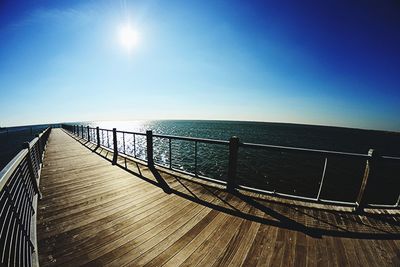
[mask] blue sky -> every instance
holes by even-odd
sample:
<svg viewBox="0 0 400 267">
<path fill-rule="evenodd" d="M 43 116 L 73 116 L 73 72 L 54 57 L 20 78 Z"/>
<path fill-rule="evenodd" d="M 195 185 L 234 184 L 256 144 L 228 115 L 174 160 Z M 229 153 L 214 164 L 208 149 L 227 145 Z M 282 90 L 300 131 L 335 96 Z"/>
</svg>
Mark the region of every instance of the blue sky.
<svg viewBox="0 0 400 267">
<path fill-rule="evenodd" d="M 400 77 L 399 73 L 400 51 L 400 5 L 394 1 L 212 1 L 1 1 L 0 7 L 0 126 L 71 121 L 159 119 L 200 119 L 245 120 L 302 123 L 400 131 Z M 122 46 L 118 36 L 121 25 L 129 25 L 138 35 L 138 43 L 129 51 Z"/>
</svg>

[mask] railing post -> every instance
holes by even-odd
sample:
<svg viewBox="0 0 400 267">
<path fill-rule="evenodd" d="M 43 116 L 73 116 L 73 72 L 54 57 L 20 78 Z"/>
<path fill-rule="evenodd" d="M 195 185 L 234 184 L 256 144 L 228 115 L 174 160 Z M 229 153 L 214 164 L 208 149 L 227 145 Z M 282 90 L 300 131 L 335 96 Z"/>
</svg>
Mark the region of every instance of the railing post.
<svg viewBox="0 0 400 267">
<path fill-rule="evenodd" d="M 96 131 L 97 143 L 97 147 L 100 147 L 100 132 L 99 127 L 96 127 Z"/>
<path fill-rule="evenodd" d="M 239 142 L 239 138 L 235 136 L 234 136 L 230 138 L 229 143 L 229 160 L 228 169 L 227 186 L 227 190 L 230 191 L 234 191 L 236 186 L 236 182 L 237 164 L 238 158 Z"/>
<path fill-rule="evenodd" d="M 194 172 L 196 177 L 198 176 L 197 172 L 198 166 L 197 158 L 198 150 L 198 143 L 199 142 L 195 141 L 195 152 L 194 150 L 195 158 L 195 164 L 194 168 L 195 166 L 195 170 Z"/>
<path fill-rule="evenodd" d="M 80 126 L 76 125 L 76 136 L 79 137 L 79 127 Z"/>
<path fill-rule="evenodd" d="M 377 154 L 375 150 L 373 149 L 369 149 L 368 153 L 369 159 L 367 159 L 364 174 L 360 188 L 359 194 L 358 194 L 356 202 L 357 206 L 356 207 L 356 211 L 359 212 L 363 212 L 363 210 L 366 204 L 365 197 L 365 191 L 367 187 L 368 179 L 373 175 L 375 162 L 376 162 Z"/>
<path fill-rule="evenodd" d="M 172 146 L 171 142 L 172 144 L 172 140 L 171 138 L 167 139 L 169 140 L 169 168 L 172 169 Z"/>
<path fill-rule="evenodd" d="M 84 138 L 84 129 L 83 131 L 84 128 L 82 124 L 81 126 L 81 136 L 83 140 Z"/>
<path fill-rule="evenodd" d="M 324 165 L 321 179 L 319 189 L 317 194 L 317 198 L 316 198 L 319 202 L 320 200 L 320 196 L 322 191 L 323 183 L 324 185 L 324 180 L 326 172 L 328 160 L 328 159 L 326 156 L 324 163 Z"/>
<path fill-rule="evenodd" d="M 90 129 L 88 125 L 87 127 L 87 139 L 89 143 L 90 141 Z"/>
<path fill-rule="evenodd" d="M 29 142 L 25 142 L 24 144 L 23 142 L 23 148 L 26 148 L 28 151 L 27 158 L 29 171 L 31 175 L 30 175 L 33 186 L 35 191 L 38 195 L 38 198 L 41 199 L 42 197 L 37 181 L 37 177 L 38 173 L 34 170 L 33 163 L 31 155 L 30 143 Z"/>
<path fill-rule="evenodd" d="M 117 132 L 116 128 L 113 128 L 113 151 L 114 149 L 113 154 L 113 159 L 112 164 L 115 165 L 116 165 L 118 156 L 118 151 L 117 136 Z"/>
<path fill-rule="evenodd" d="M 153 156 L 153 135 L 151 130 L 147 130 L 146 132 L 147 150 L 147 156 L 148 166 L 152 166 L 154 165 Z"/>
</svg>

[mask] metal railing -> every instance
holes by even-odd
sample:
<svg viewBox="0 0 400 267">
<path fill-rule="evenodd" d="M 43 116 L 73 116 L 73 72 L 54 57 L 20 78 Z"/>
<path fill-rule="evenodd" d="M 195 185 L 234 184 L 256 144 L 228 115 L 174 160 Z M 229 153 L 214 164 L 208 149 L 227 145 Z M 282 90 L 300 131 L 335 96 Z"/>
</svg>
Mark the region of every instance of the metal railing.
<svg viewBox="0 0 400 267">
<path fill-rule="evenodd" d="M 36 242 L 36 213 L 37 199 L 41 197 L 39 187 L 42 162 L 51 128 L 47 128 L 30 142 L 24 143 L 24 147 L 4 168 L 0 173 L 0 266 L 38 266 Z"/>
<path fill-rule="evenodd" d="M 225 185 L 229 191 L 239 189 L 298 200 L 329 204 L 342 205 L 354 207 L 359 211 L 367 207 L 372 208 L 400 208 L 400 191 L 397 186 L 397 199 L 395 203 L 389 204 L 381 204 L 371 203 L 366 199 L 365 194 L 368 182 L 376 175 L 376 169 L 377 162 L 386 161 L 390 161 L 400 166 L 400 157 L 380 156 L 371 149 L 365 154 L 291 147 L 249 143 L 241 143 L 237 137 L 233 137 L 228 141 L 155 134 L 150 131 L 142 133 L 112 130 L 106 129 L 94 128 L 75 125 L 62 125 L 63 128 L 78 136 L 96 144 L 113 150 L 114 154 L 113 162 L 115 165 L 118 154 L 129 156 L 146 161 L 150 165 L 158 165 L 181 173 L 191 175 L 203 179 Z M 239 149 L 253 149 L 271 152 L 287 153 L 291 153 L 317 157 L 323 159 L 322 171 L 320 175 L 320 179 L 315 184 L 318 188 L 314 197 L 293 194 L 282 192 L 275 190 L 267 190 L 252 186 L 248 186 L 240 183 L 237 178 L 238 161 L 240 160 Z M 321 197 L 321 193 L 325 185 L 326 174 L 329 167 L 328 162 L 334 158 L 363 161 L 364 165 L 363 173 L 355 201 L 349 201 L 337 199 L 329 199 Z M 199 145 L 205 145 L 205 144 L 222 147 L 222 151 L 226 151 L 226 168 L 220 171 L 221 173 L 219 180 L 201 173 L 199 173 L 198 161 L 207 157 L 206 153 L 199 156 Z M 178 150 L 174 155 L 173 143 L 178 141 L 190 143 L 191 145 L 186 144 L 187 147 L 193 147 L 192 153 L 193 167 L 191 171 L 185 170 L 178 168 L 173 164 L 177 156 L 181 156 Z M 154 156 L 154 147 L 156 147 L 156 153 L 160 148 L 160 142 L 162 150 L 167 151 L 168 158 L 160 162 L 157 156 Z M 146 138 L 138 143 L 138 137 Z M 155 146 L 153 141 L 157 141 L 159 145 Z"/>
</svg>

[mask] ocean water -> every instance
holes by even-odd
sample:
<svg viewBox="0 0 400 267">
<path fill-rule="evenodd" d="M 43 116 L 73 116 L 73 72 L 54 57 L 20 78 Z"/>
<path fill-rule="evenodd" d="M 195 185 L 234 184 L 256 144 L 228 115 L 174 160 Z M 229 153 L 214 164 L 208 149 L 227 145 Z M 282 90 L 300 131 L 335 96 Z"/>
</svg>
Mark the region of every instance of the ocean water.
<svg viewBox="0 0 400 267">
<path fill-rule="evenodd" d="M 83 124 L 93 127 L 98 126 L 105 129 L 117 128 L 117 130 L 143 133 L 147 130 L 152 130 L 154 134 L 160 134 L 223 140 L 228 140 L 232 136 L 238 136 L 241 142 L 245 142 L 318 149 L 367 154 L 369 149 L 373 148 L 382 155 L 400 156 L 400 133 L 320 126 L 277 123 L 243 122 L 225 121 L 150 121 L 110 122 L 91 122 Z M 238 183 L 243 185 L 266 190 L 311 197 L 316 197 L 322 176 L 325 158 L 318 156 L 288 152 L 276 152 L 258 149 L 240 148 L 238 163 Z M 187 141 L 173 140 L 171 144 L 171 164 L 173 168 L 192 173 L 196 172 L 201 175 L 220 180 L 226 180 L 228 164 L 228 147 L 224 145 L 216 145 L 199 143 L 197 149 L 197 167 L 195 171 L 195 149 L 194 142 Z M 365 160 L 358 159 L 328 158 L 326 173 L 320 198 L 355 202 L 360 186 L 366 164 Z M 400 177 L 400 163 L 382 162 L 376 169 L 379 174 L 373 183 L 373 189 L 368 191 L 371 202 L 383 204 L 390 204 L 395 203 L 400 192 L 396 182 Z M 133 140 L 133 135 L 124 135 L 118 133 L 117 137 L 119 150 L 130 155 L 135 154 L 138 158 L 146 159 L 146 143 L 145 136 L 135 136 L 135 147 Z M 168 139 L 160 138 L 154 138 L 154 154 L 155 162 L 161 165 L 169 166 L 169 146 Z M 112 146 L 112 132 L 101 132 L 101 140 L 104 146 Z"/>
<path fill-rule="evenodd" d="M 2 170 L 12 158 L 16 156 L 21 149 L 24 142 L 30 142 L 37 134 L 41 132 L 49 126 L 47 125 L 30 125 L 26 126 L 3 128 L 0 129 L 0 170 Z"/>
<path fill-rule="evenodd" d="M 24 142 L 28 142 L 35 138 L 35 135 L 39 133 L 48 127 L 48 125 L 35 125 L 31 126 L 24 126 L 18 127 L 0 128 L 0 169 L 1 171 L 13 157 L 18 154 L 18 153 L 22 148 Z"/>
</svg>

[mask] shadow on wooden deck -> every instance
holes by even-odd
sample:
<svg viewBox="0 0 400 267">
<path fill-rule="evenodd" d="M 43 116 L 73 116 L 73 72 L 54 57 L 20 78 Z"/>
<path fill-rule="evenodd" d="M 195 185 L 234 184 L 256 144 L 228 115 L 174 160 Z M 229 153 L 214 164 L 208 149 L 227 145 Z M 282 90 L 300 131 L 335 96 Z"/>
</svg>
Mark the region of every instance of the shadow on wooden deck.
<svg viewBox="0 0 400 267">
<path fill-rule="evenodd" d="M 227 193 L 226 199 L 222 199 L 216 192 L 224 191 L 223 187 L 186 175 L 181 174 L 162 167 L 148 167 L 144 161 L 118 156 L 117 166 L 149 183 L 162 189 L 166 194 L 172 194 L 224 213 L 263 224 L 301 232 L 313 238 L 320 238 L 324 236 L 328 236 L 361 239 L 400 240 L 400 214 L 397 210 L 390 213 L 384 210 L 372 213 L 355 214 L 349 210 L 331 210 L 327 208 L 314 207 L 309 205 L 305 206 L 300 205 L 296 202 L 290 203 L 283 203 L 278 200 L 269 200 L 258 194 L 239 192 Z M 88 149 L 112 163 L 113 153 L 106 149 L 67 133 Z M 204 199 L 191 188 L 192 185 L 200 186 L 220 200 L 223 205 L 213 203 Z M 262 216 L 258 216 L 241 210 L 230 204 L 239 200 L 262 212 Z M 178 191 L 168 185 L 177 182 L 183 186 Z"/>
</svg>

